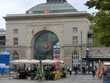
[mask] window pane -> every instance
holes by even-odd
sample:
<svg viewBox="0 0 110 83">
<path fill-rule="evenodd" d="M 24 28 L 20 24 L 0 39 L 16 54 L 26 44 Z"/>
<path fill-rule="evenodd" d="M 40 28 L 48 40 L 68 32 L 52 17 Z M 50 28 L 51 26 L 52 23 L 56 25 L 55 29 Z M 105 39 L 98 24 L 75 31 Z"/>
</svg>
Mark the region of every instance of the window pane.
<svg viewBox="0 0 110 83">
<path fill-rule="evenodd" d="M 78 42 L 78 36 L 73 36 L 73 37 L 72 41 L 74 42 L 72 42 L 73 44 L 73 45 L 77 46 Z"/>
<path fill-rule="evenodd" d="M 73 36 L 73 41 L 78 41 L 78 36 Z"/>
<path fill-rule="evenodd" d="M 18 29 L 13 29 L 13 33 L 16 34 L 18 33 Z"/>
<path fill-rule="evenodd" d="M 78 28 L 77 27 L 73 27 L 73 32 L 78 32 Z"/>
<path fill-rule="evenodd" d="M 14 45 L 18 45 L 18 38 L 14 37 L 16 38 L 13 38 L 13 43 Z"/>
</svg>

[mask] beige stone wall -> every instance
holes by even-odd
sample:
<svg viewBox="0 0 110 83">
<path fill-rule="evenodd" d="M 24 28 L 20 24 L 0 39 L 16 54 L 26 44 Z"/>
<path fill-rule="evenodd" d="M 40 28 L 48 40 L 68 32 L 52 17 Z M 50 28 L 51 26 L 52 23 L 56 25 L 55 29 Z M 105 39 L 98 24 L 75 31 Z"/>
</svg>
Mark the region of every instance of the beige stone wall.
<svg viewBox="0 0 110 83">
<path fill-rule="evenodd" d="M 33 55 L 32 50 L 32 40 L 35 34 L 36 34 L 40 31 L 45 30 L 51 31 L 55 33 L 59 39 L 61 48 L 61 58 L 64 59 L 66 58 L 64 57 L 70 56 L 71 53 L 73 48 L 71 48 L 71 50 L 67 48 L 66 49 L 65 51 L 64 46 L 69 44 L 72 45 L 72 36 L 74 35 L 78 35 L 78 39 L 79 43 L 78 41 L 79 45 L 81 40 L 80 34 L 80 30 L 82 30 L 83 34 L 82 36 L 83 40 L 83 43 L 86 43 L 87 41 L 87 31 L 88 33 L 90 23 L 89 22 L 86 18 L 82 18 L 81 16 L 81 18 L 77 17 L 78 18 L 71 17 L 59 18 L 55 17 L 57 18 L 48 18 L 36 19 L 32 20 L 34 19 L 24 20 L 11 20 L 6 22 L 7 33 L 6 36 L 7 42 L 6 40 L 6 45 L 9 46 L 13 47 L 13 37 L 18 37 L 19 41 L 19 45 L 17 46 L 21 46 L 20 48 L 22 49 L 22 46 L 26 47 L 26 49 L 24 51 L 25 56 L 28 58 L 32 58 Z M 72 31 L 72 27 L 78 27 L 78 33 L 74 34 Z M 14 28 L 18 29 L 18 34 L 14 34 L 13 31 L 13 29 L 16 29 Z M 70 63 L 69 61 L 68 63 Z M 66 53 L 67 52 L 69 53 Z"/>
<path fill-rule="evenodd" d="M 82 37 L 83 41 L 82 42 L 83 44 L 87 42 L 87 32 L 88 34 L 90 24 L 89 23 L 87 19 L 83 18 L 76 18 L 78 19 L 74 18 L 76 19 L 73 18 L 73 20 L 67 20 L 69 21 L 65 23 L 64 26 L 64 38 L 65 44 L 72 44 L 72 36 L 78 36 L 78 44 L 82 43 L 80 42 L 81 40 L 81 30 L 82 32 Z M 78 28 L 78 32 L 74 33 L 73 31 L 73 27 L 77 27 Z"/>
</svg>

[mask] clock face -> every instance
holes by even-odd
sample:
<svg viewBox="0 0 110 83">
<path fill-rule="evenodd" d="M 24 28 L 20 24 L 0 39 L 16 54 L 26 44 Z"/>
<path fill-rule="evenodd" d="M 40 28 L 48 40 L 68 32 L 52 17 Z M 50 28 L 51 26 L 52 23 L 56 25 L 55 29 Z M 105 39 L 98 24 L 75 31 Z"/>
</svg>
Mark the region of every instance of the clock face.
<svg viewBox="0 0 110 83">
<path fill-rule="evenodd" d="M 52 58 L 53 56 L 52 57 L 53 53 L 53 46 L 58 42 L 58 38 L 57 37 L 54 33 L 47 31 L 43 32 L 42 32 L 38 34 L 37 33 L 34 43 L 34 55 L 36 59 L 37 57 L 37 59 L 42 57 L 44 59 L 48 58 Z"/>
</svg>

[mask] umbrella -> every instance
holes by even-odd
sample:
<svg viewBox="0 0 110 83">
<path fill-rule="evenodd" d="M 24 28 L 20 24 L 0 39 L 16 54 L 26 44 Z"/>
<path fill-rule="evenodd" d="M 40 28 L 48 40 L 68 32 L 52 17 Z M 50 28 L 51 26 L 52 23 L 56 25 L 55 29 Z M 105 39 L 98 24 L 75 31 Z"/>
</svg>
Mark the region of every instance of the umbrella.
<svg viewBox="0 0 110 83">
<path fill-rule="evenodd" d="M 40 61 L 38 60 L 32 59 L 31 58 L 30 63 L 37 64 L 35 63 L 40 63 Z"/>
<path fill-rule="evenodd" d="M 44 59 L 46 60 L 42 60 L 42 63 L 47 64 L 52 64 L 53 63 L 52 60 L 48 59 Z"/>
<path fill-rule="evenodd" d="M 46 59 L 41 61 L 43 62 L 41 63 L 47 64 L 60 63 L 64 63 L 64 61 L 63 60 L 53 59 L 55 60 Z"/>
<path fill-rule="evenodd" d="M 24 63 L 31 64 L 35 64 L 39 63 L 39 60 L 31 59 L 20 59 L 18 60 L 13 60 L 9 63 L 14 64 L 26 64 Z"/>
<path fill-rule="evenodd" d="M 54 63 L 64 63 L 64 61 L 63 60 L 55 59 L 51 61 Z"/>
<path fill-rule="evenodd" d="M 104 62 L 104 65 L 110 65 L 110 62 Z"/>
</svg>

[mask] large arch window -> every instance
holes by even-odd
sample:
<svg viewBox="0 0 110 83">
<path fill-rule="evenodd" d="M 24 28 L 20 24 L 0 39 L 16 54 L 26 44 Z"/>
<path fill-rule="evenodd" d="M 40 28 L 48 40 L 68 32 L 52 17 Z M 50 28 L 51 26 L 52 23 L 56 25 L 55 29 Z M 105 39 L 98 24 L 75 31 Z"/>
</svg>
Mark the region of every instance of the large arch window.
<svg viewBox="0 0 110 83">
<path fill-rule="evenodd" d="M 56 35 L 55 33 L 48 31 L 44 30 L 44 31 L 39 32 L 35 35 L 34 40 L 33 49 L 34 47 L 34 58 L 39 59 L 52 59 L 53 57 L 55 44 L 56 46 L 57 44 L 59 41 L 59 40 Z"/>
</svg>

